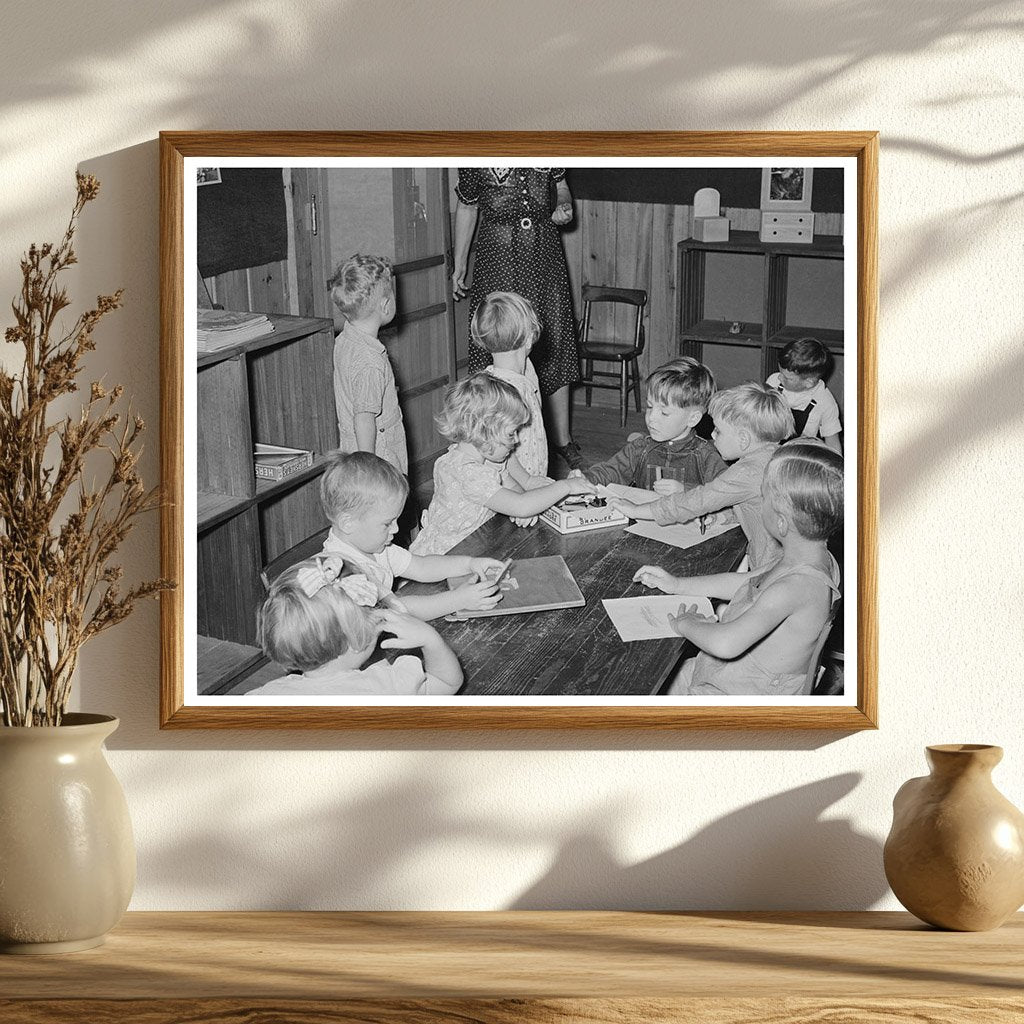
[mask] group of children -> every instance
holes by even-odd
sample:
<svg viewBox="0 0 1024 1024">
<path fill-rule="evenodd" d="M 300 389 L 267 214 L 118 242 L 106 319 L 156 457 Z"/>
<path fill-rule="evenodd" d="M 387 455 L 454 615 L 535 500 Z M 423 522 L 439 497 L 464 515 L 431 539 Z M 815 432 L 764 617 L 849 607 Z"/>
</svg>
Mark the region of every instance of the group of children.
<svg viewBox="0 0 1024 1024">
<path fill-rule="evenodd" d="M 409 493 L 407 448 L 394 377 L 378 331 L 396 315 L 391 264 L 381 257 L 355 256 L 343 263 L 330 283 L 334 301 L 347 320 L 334 345 L 334 384 L 342 450 L 329 456 L 321 481 L 321 501 L 331 529 L 321 554 L 289 568 L 273 581 L 258 618 L 259 642 L 268 656 L 295 674 L 251 691 L 255 694 L 453 694 L 463 683 L 458 660 L 427 620 L 461 610 L 492 608 L 500 599 L 496 579 L 502 562 L 447 554 L 496 513 L 524 526 L 570 495 L 604 494 L 603 485 L 616 483 L 653 490 L 658 499 L 642 505 L 608 494 L 608 501 L 630 518 L 668 524 L 716 515 L 735 517 L 747 537 L 750 571 L 681 580 L 652 565 L 638 568 L 635 581 L 668 592 L 729 600 L 717 622 L 681 608 L 671 625 L 703 652 L 673 681 L 670 692 L 702 695 L 799 694 L 811 654 L 838 591 L 839 571 L 826 543 L 843 519 L 843 472 L 837 404 L 823 382 L 829 354 L 814 338 L 791 343 L 780 355 L 780 370 L 763 385 L 749 383 L 718 393 L 709 369 L 691 357 L 672 360 L 648 376 L 645 434 L 633 435 L 613 458 L 558 481 L 547 476 L 547 449 L 536 375 L 528 357 L 541 329 L 531 303 L 515 293 L 492 292 L 478 306 L 470 323 L 474 340 L 492 354 L 491 366 L 450 386 L 436 424 L 451 446 L 434 463 L 434 495 L 409 548 L 392 543 Z M 463 576 L 472 580 L 446 593 L 400 597 L 393 592 L 396 578 L 428 582 Z M 384 649 L 421 649 L 422 659 L 407 655 L 365 666 L 384 632 Z M 695 432 L 706 412 L 715 425 L 710 442 Z"/>
</svg>

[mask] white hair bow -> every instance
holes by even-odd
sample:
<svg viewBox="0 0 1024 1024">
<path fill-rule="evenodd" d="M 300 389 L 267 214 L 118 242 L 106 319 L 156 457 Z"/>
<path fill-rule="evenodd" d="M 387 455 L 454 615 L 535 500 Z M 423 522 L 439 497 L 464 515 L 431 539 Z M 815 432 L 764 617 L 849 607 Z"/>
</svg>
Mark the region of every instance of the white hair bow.
<svg viewBox="0 0 1024 1024">
<path fill-rule="evenodd" d="M 365 574 L 341 575 L 345 565 L 344 559 L 339 556 L 317 556 L 315 565 L 299 570 L 296 576 L 296 581 L 306 596 L 312 598 L 325 587 L 334 585 L 338 586 L 359 606 L 372 607 L 377 603 L 378 597 L 377 587 Z"/>
</svg>

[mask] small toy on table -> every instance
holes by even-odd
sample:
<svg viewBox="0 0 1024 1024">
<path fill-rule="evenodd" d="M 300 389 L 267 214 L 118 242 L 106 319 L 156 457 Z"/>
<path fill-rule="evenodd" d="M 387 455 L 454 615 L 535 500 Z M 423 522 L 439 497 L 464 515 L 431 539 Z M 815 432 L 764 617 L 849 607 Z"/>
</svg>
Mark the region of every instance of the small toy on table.
<svg viewBox="0 0 1024 1024">
<path fill-rule="evenodd" d="M 608 506 L 605 498 L 590 494 L 572 495 L 541 513 L 540 520 L 562 534 L 571 534 L 602 528 L 628 525 L 629 520 L 615 509 Z"/>
</svg>

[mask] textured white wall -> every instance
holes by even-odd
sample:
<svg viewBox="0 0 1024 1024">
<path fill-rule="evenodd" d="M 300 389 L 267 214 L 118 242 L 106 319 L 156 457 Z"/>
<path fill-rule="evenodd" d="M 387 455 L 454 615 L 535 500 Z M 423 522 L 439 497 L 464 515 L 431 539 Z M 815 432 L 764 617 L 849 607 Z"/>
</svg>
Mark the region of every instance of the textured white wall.
<svg viewBox="0 0 1024 1024">
<path fill-rule="evenodd" d="M 882 132 L 880 381 L 881 507 L 881 730 L 866 734 L 533 734 L 162 733 L 157 729 L 158 621 L 153 605 L 85 650 L 80 705 L 122 717 L 109 757 L 129 793 L 140 852 L 135 908 L 473 908 L 536 907 L 893 908 L 880 865 L 896 786 L 924 769 L 923 746 L 931 742 L 995 742 L 1008 750 L 995 781 L 1016 804 L 1024 805 L 1022 581 L 1022 228 L 1020 4 L 976 0 L 844 3 L 839 0 L 673 0 L 627 8 L 612 2 L 427 3 L 338 0 L 181 0 L 160 2 L 7 0 L 0 52 L 0 295 L 13 295 L 22 249 L 59 235 L 71 202 L 76 164 L 101 178 L 104 191 L 82 223 L 77 300 L 125 285 L 128 305 L 103 325 L 94 371 L 125 382 L 154 428 L 158 420 L 157 133 L 160 129 L 699 129 L 877 129 Z M 127 558 L 137 576 L 158 572 L 156 521 L 137 533 Z M 155 480 L 155 431 L 145 467 Z"/>
</svg>

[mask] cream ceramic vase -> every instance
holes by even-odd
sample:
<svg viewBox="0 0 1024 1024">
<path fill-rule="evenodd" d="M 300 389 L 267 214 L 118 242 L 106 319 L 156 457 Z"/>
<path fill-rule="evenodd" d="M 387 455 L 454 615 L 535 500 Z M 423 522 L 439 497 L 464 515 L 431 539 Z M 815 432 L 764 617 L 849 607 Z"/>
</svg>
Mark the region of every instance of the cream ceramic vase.
<svg viewBox="0 0 1024 1024">
<path fill-rule="evenodd" d="M 893 804 L 893 825 L 884 848 L 884 869 L 895 896 L 914 915 L 936 927 L 964 931 L 978 931 L 996 928 L 1024 904 L 1024 815 L 993 786 L 990 773 L 1003 756 L 1001 747 L 983 745 L 942 745 L 926 747 L 931 775 L 908 780 L 896 794 Z"/>
<path fill-rule="evenodd" d="M 11 953 L 54 953 L 81 950 L 100 945 L 126 909 L 134 887 L 136 862 L 132 830 L 125 796 L 104 755 L 102 743 L 119 725 L 115 717 L 67 713 L 58 727 L 0 727 L 0 951 Z"/>
</svg>

